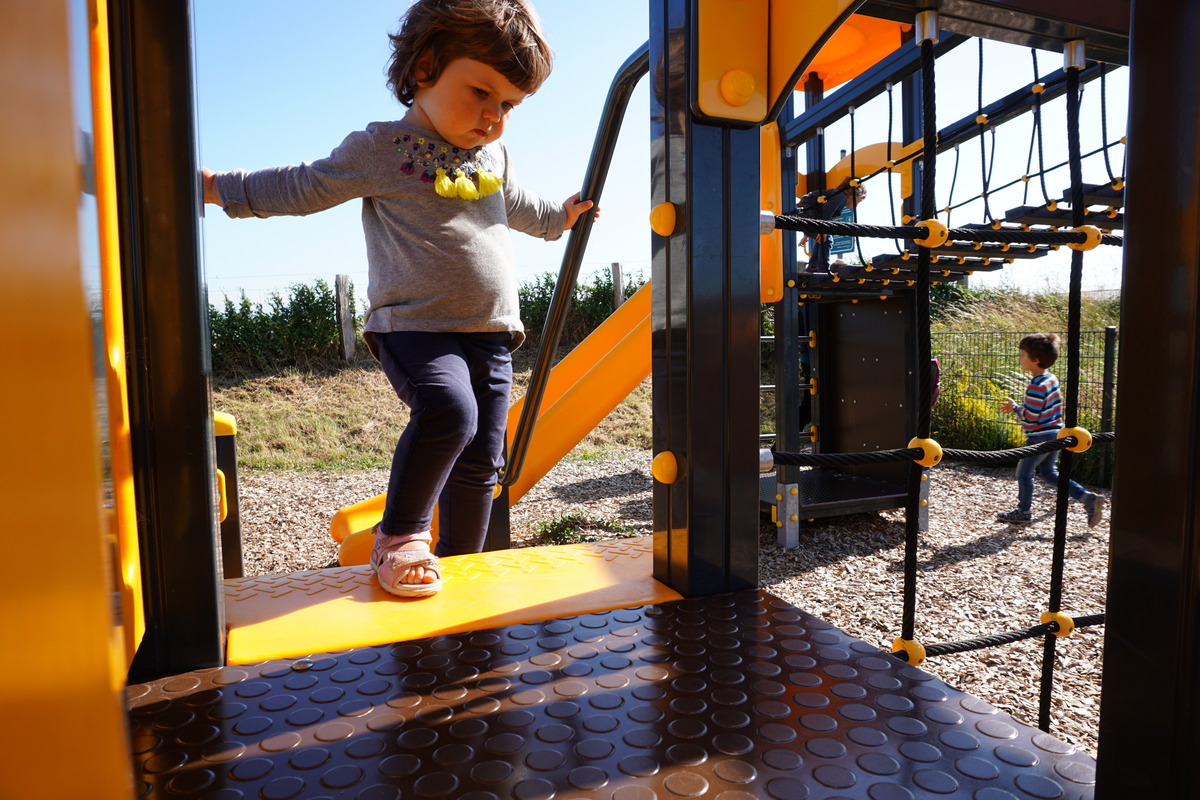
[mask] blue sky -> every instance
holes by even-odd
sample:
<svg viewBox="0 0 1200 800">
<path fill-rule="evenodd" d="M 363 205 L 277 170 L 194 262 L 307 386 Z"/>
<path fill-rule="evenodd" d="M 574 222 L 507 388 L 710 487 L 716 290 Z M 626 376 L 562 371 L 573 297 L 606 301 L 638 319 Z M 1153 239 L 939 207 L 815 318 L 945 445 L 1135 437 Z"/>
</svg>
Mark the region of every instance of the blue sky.
<svg viewBox="0 0 1200 800">
<path fill-rule="evenodd" d="M 355 0 L 335 5 L 323 0 L 203 0 L 194 5 L 200 159 L 212 169 L 257 168 L 322 158 L 349 133 L 375 120 L 398 118 L 404 110 L 386 90 L 384 72 L 389 52 L 387 33 L 396 31 L 405 0 Z M 608 87 L 620 66 L 648 37 L 647 0 L 605 0 L 604 4 L 571 0 L 543 0 L 537 5 L 557 60 L 550 80 L 515 112 L 505 138 L 522 185 L 546 198 L 560 200 L 579 190 Z M 206 273 L 213 302 L 244 289 L 254 300 L 299 283 L 346 273 L 365 297 L 366 265 L 357 202 L 307 217 L 230 221 L 217 207 L 207 206 L 204 233 Z M 650 273 L 648 96 L 644 81 L 632 98 L 602 199 L 603 217 L 593 229 L 582 270 L 585 276 L 618 260 L 628 273 Z M 977 48 L 969 43 L 939 67 L 939 125 L 958 119 L 976 108 Z M 1028 51 L 987 43 L 985 104 L 1032 76 Z M 993 186 L 1023 174 L 1030 140 L 1028 123 L 1019 121 L 998 132 Z M 559 268 L 565 241 L 547 243 L 514 233 L 518 278 L 524 281 Z M 1065 270 L 1043 260 L 974 281 L 1009 282 L 1029 288 L 1066 287 Z M 886 139 L 887 101 L 880 99 L 859 111 L 854 138 L 858 147 Z M 1084 288 L 1116 288 L 1119 283 L 1119 252 L 1102 247 L 1090 264 Z M 979 190 L 978 143 L 964 146 L 954 203 Z M 1065 160 L 1065 142 L 1054 118 L 1063 116 L 1061 101 L 1046 110 L 1047 164 Z M 1112 79 L 1108 88 L 1109 140 L 1124 132 L 1124 81 Z M 861 210 L 865 221 L 890 222 L 886 185 L 877 180 Z M 1099 143 L 1098 83 L 1085 94 L 1085 152 Z M 830 164 L 850 142 L 847 125 L 828 131 Z M 952 157 L 939 162 L 939 205 L 944 204 L 952 171 Z M 1104 180 L 1103 166 L 1095 157 L 1086 165 L 1085 179 Z M 1039 56 L 1043 74 L 1061 64 L 1061 56 L 1046 52 Z M 1064 169 L 1050 180 L 1052 195 L 1068 184 Z M 993 199 L 993 211 L 1021 203 L 1017 197 Z M 954 219 L 973 222 L 981 210 L 966 208 Z M 867 257 L 888 248 L 865 247 Z M 1114 155 L 1119 170 L 1121 148 Z"/>
</svg>

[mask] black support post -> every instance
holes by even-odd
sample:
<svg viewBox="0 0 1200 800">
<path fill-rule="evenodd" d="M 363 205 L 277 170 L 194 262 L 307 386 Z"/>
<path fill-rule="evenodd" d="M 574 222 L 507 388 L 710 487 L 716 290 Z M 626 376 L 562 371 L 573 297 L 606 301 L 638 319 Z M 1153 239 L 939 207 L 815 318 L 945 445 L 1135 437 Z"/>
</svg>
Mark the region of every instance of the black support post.
<svg viewBox="0 0 1200 800">
<path fill-rule="evenodd" d="M 655 577 L 688 597 L 757 586 L 759 484 L 757 466 L 759 337 L 758 213 L 759 130 L 698 123 L 691 114 L 693 72 L 687 60 L 695 24 L 690 0 L 668 0 L 651 4 L 650 47 L 653 182 L 652 204 L 672 203 L 678 217 L 673 231 L 654 236 L 652 340 L 654 368 L 654 447 L 657 457 L 669 451 L 678 467 L 675 481 L 655 484 Z"/>
<path fill-rule="evenodd" d="M 207 297 L 199 257 L 200 199 L 194 113 L 191 14 L 190 2 L 127 1 L 110 3 L 114 77 L 114 118 L 118 162 L 122 268 L 128 314 L 130 410 L 147 623 L 145 636 L 130 672 L 134 681 L 224 664 L 224 615 L 215 501 L 215 460 L 211 403 Z"/>
<path fill-rule="evenodd" d="M 1098 751 L 1097 800 L 1137 797 L 1179 800 L 1196 797 L 1196 756 L 1200 751 L 1200 734 L 1195 723 L 1200 711 L 1200 543 L 1200 253 L 1200 64 L 1194 46 L 1200 38 L 1200 10 L 1191 4 L 1158 3 L 1139 0 L 1132 5 L 1129 138 L 1119 391 L 1115 423 L 1122 443 L 1116 448 L 1103 680 Z"/>
</svg>

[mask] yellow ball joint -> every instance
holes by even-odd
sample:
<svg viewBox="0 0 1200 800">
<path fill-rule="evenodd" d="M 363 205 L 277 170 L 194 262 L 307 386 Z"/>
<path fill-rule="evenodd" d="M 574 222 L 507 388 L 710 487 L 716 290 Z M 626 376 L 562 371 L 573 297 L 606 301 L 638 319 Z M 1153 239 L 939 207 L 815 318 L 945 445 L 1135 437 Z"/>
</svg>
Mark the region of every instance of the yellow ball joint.
<svg viewBox="0 0 1200 800">
<path fill-rule="evenodd" d="M 748 71 L 740 69 L 732 69 L 723 74 L 719 82 L 719 91 L 723 100 L 730 106 L 739 107 L 744 105 L 754 98 L 757 87 L 754 78 Z"/>
<path fill-rule="evenodd" d="M 1073 452 L 1080 453 L 1087 451 L 1091 447 L 1093 440 L 1089 431 L 1080 427 L 1074 427 L 1070 428 L 1063 428 L 1058 431 L 1056 438 L 1060 439 L 1072 436 L 1076 438 L 1078 444 L 1065 448 Z"/>
<path fill-rule="evenodd" d="M 926 467 L 931 467 L 937 465 L 943 459 L 943 451 L 940 445 L 935 441 L 931 439 L 913 438 L 908 444 L 908 448 L 919 448 L 923 450 L 924 454 L 921 459 L 915 459 L 916 464 Z"/>
<path fill-rule="evenodd" d="M 1084 251 L 1093 249 L 1100 244 L 1102 235 L 1100 229 L 1094 226 L 1088 225 L 1083 225 L 1074 228 L 1073 232 L 1080 232 L 1084 233 L 1086 237 L 1084 241 L 1079 243 L 1068 243 L 1068 247 L 1075 250 Z"/>
<path fill-rule="evenodd" d="M 922 227 L 926 229 L 927 233 L 925 237 L 918 239 L 913 239 L 914 243 L 922 247 L 934 248 L 945 244 L 949 237 L 948 228 L 936 219 L 928 219 L 918 223 L 917 227 Z"/>
<path fill-rule="evenodd" d="M 661 236 L 667 237 L 672 235 L 675 231 L 677 223 L 677 213 L 675 205 L 669 201 L 656 205 L 652 210 L 649 217 L 652 230 Z"/>
<path fill-rule="evenodd" d="M 1057 612 L 1045 611 L 1041 616 L 1041 623 L 1045 624 L 1052 622 L 1057 623 L 1059 629 L 1053 634 L 1062 637 L 1069 636 L 1073 632 L 1075 625 L 1074 620 L 1069 616 L 1061 612 Z"/>
<path fill-rule="evenodd" d="M 663 451 L 654 457 L 651 467 L 652 476 L 662 484 L 670 485 L 676 482 L 679 476 L 679 465 L 676 456 L 671 451 Z"/>
<path fill-rule="evenodd" d="M 907 640 L 897 636 L 892 643 L 892 652 L 897 653 L 904 652 L 907 657 L 907 663 L 914 666 L 923 663 L 926 659 L 926 648 L 919 642 L 915 640 Z"/>
</svg>

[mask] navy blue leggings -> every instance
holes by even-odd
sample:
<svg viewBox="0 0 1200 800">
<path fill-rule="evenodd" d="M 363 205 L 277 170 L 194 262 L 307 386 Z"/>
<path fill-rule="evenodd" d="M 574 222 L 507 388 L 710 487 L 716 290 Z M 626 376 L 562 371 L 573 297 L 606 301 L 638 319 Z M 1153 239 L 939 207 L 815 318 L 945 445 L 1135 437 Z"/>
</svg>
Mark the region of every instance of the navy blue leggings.
<svg viewBox="0 0 1200 800">
<path fill-rule="evenodd" d="M 381 530 L 389 536 L 429 530 L 436 502 L 439 512 L 439 539 L 435 552 L 439 557 L 480 551 L 485 538 L 492 504 L 492 493 L 502 461 L 512 380 L 510 333 L 457 333 L 395 332 L 375 335 L 380 362 L 399 398 L 411 409 L 410 420 L 395 448 Z"/>
</svg>

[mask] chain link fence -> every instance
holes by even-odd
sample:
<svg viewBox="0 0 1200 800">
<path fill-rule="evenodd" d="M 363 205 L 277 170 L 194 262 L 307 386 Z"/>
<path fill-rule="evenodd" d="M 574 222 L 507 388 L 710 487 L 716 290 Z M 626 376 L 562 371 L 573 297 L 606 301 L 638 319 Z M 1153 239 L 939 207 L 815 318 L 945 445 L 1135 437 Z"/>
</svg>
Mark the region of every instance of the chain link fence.
<svg viewBox="0 0 1200 800">
<path fill-rule="evenodd" d="M 1030 375 L 1020 370 L 1018 362 L 1018 342 L 1031 332 L 945 332 L 932 334 L 932 350 L 941 367 L 941 391 L 932 413 L 933 436 L 943 447 L 988 450 L 1024 445 L 1024 438 L 1015 415 L 1001 413 L 1000 406 L 1006 397 L 1021 403 Z M 1080 376 L 1077 424 L 1093 433 L 1112 430 L 1116 381 L 1117 327 L 1080 332 Z M 1097 445 L 1073 461 L 1073 477 L 1084 483 L 1107 487 L 1111 485 L 1112 465 L 1112 445 Z M 1063 341 L 1062 354 L 1052 370 L 1064 384 L 1070 366 L 1066 353 L 1067 332 L 1057 332 Z"/>
</svg>

